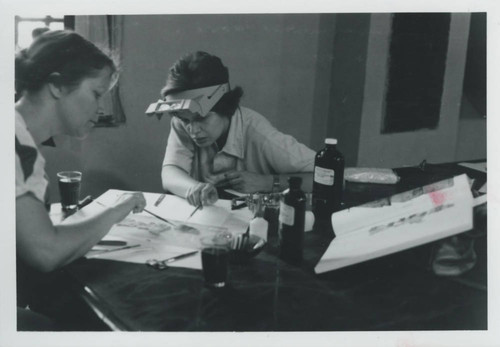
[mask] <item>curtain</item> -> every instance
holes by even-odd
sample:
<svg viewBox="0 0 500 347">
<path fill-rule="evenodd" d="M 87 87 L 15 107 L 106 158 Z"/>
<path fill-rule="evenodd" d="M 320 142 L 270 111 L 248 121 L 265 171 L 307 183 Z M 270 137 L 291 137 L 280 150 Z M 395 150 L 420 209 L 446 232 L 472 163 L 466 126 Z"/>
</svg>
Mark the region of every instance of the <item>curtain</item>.
<svg viewBox="0 0 500 347">
<path fill-rule="evenodd" d="M 75 31 L 95 44 L 106 52 L 109 52 L 119 68 L 121 60 L 121 51 L 123 35 L 123 16 L 99 15 L 93 15 L 91 16 L 75 16 Z M 100 115 L 97 126 L 113 126 L 125 123 L 126 119 L 120 96 L 120 87 L 119 80 L 109 93 L 103 98 L 104 114 Z"/>
</svg>

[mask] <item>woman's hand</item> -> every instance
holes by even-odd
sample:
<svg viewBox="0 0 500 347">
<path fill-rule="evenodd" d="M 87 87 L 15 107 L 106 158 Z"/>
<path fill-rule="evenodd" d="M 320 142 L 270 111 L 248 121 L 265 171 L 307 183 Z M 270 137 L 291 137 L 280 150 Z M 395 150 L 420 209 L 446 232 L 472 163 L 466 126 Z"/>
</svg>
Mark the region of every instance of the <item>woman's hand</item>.
<svg viewBox="0 0 500 347">
<path fill-rule="evenodd" d="M 186 194 L 186 198 L 189 203 L 194 206 L 200 206 L 198 205 L 206 206 L 211 205 L 218 200 L 218 196 L 216 188 L 213 184 L 209 183 L 198 182 L 197 184 L 188 189 Z"/>
<path fill-rule="evenodd" d="M 125 193 L 120 196 L 116 201 L 113 207 L 118 213 L 120 221 L 127 216 L 130 212 L 137 213 L 142 212 L 146 205 L 146 201 L 143 194 L 139 192 L 134 192 L 132 193 Z"/>
<path fill-rule="evenodd" d="M 272 189 L 273 179 L 272 175 L 263 175 L 247 171 L 230 171 L 223 174 L 218 175 L 218 182 L 216 183 L 217 187 L 221 187 L 230 188 L 238 191 L 244 193 L 251 193 L 258 192 L 271 191 Z"/>
</svg>

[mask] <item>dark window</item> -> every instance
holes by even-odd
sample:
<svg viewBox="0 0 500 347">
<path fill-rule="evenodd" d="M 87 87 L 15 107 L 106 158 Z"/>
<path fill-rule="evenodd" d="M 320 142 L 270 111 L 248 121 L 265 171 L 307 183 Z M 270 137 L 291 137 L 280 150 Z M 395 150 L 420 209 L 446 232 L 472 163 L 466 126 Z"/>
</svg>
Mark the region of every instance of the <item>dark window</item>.
<svg viewBox="0 0 500 347">
<path fill-rule="evenodd" d="M 474 108 L 477 113 L 463 113 L 464 117 L 486 117 L 486 50 L 486 13 L 473 13 L 471 16 L 469 37 L 468 41 L 467 56 L 464 79 L 463 90 L 463 96 Z"/>
<path fill-rule="evenodd" d="M 382 133 L 390 133 L 410 131 L 421 129 L 433 129 L 438 126 L 439 120 L 450 25 L 451 15 L 447 13 L 404 13 L 393 15 L 389 55 L 389 62 L 387 88 L 385 102 L 385 114 Z"/>
</svg>

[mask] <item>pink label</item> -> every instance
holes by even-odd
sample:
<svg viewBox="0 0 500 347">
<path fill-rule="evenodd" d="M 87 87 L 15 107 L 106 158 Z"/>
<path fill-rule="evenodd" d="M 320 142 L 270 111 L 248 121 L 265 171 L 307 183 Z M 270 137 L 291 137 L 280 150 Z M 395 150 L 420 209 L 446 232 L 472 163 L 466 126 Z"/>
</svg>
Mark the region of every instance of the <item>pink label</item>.
<svg viewBox="0 0 500 347">
<path fill-rule="evenodd" d="M 429 193 L 429 195 L 434 205 L 437 206 L 441 205 L 445 202 L 446 198 L 446 196 L 443 192 L 439 191 L 437 191 Z"/>
</svg>

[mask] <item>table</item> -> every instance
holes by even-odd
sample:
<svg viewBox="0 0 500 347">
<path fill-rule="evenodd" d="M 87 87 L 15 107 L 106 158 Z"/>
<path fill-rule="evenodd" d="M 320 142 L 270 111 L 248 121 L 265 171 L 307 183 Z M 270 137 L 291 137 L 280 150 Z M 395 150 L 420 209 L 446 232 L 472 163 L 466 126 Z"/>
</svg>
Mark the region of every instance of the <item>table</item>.
<svg viewBox="0 0 500 347">
<path fill-rule="evenodd" d="M 299 267 L 292 266 L 279 259 L 276 240 L 271 238 L 265 250 L 247 264 L 231 264 L 230 269 L 230 286 L 222 290 L 204 288 L 202 271 L 180 268 L 171 268 L 165 271 L 158 271 L 144 265 L 93 259 L 81 259 L 67 266 L 63 271 L 72 288 L 90 304 L 113 329 L 139 331 L 328 331 L 441 330 L 487 330 L 487 236 L 476 238 L 477 265 L 469 272 L 459 277 L 438 277 L 428 269 L 428 256 L 433 244 L 423 246 L 321 275 L 315 275 L 313 269 L 334 236 L 323 223 L 318 222 L 314 231 L 305 234 L 304 263 Z M 452 164 L 442 164 L 417 167 L 396 169 L 402 178 L 398 185 L 346 184 L 345 206 L 352 206 L 446 178 L 461 173 L 467 173 L 479 183 L 486 181 L 486 175 Z M 485 229 L 485 219 L 477 217 L 476 227 Z"/>
</svg>

